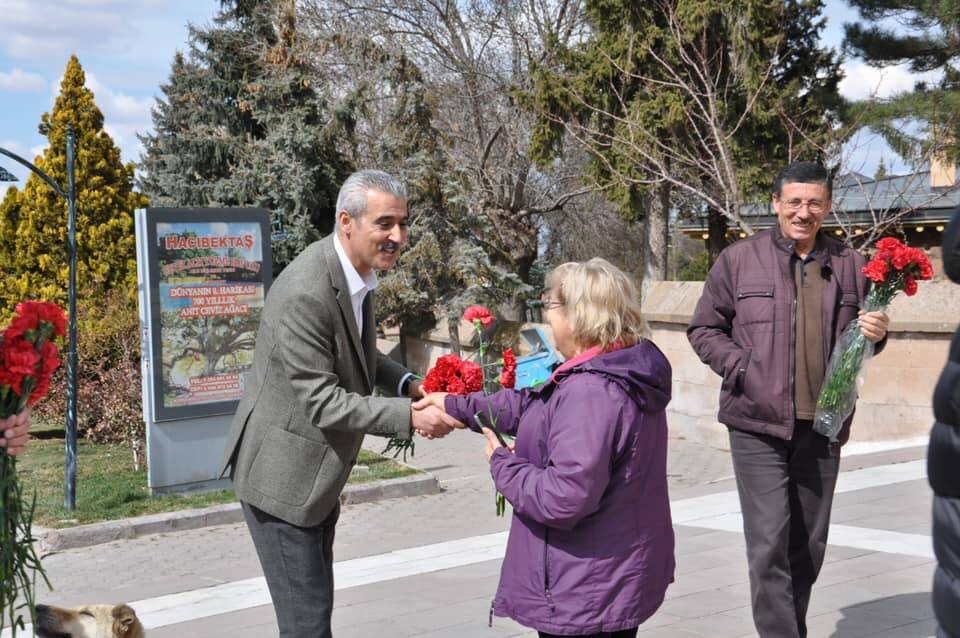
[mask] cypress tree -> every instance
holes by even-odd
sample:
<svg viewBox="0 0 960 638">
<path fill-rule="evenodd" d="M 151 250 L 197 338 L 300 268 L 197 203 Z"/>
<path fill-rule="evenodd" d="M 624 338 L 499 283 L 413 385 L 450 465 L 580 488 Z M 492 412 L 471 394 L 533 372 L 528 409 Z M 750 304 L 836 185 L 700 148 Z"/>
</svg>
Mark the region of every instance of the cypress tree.
<svg viewBox="0 0 960 638">
<path fill-rule="evenodd" d="M 104 119 L 91 91 L 84 86 L 85 76 L 77 56 L 70 57 L 52 112 L 42 114 L 39 132 L 48 138 L 48 146 L 36 162 L 37 166 L 65 189 L 67 182 L 66 155 L 66 135 L 68 124 L 74 127 L 76 151 L 78 286 L 85 297 L 103 298 L 108 291 L 119 288 L 133 295 L 136 282 L 135 241 L 133 229 L 133 211 L 146 205 L 147 199 L 133 188 L 134 164 L 122 164 L 119 149 L 104 129 Z M 36 175 L 30 175 L 22 192 L 11 188 L 0 207 L 0 263 L 7 273 L 0 287 L 0 304 L 4 313 L 9 314 L 18 301 L 28 298 L 66 303 L 68 264 L 66 252 L 67 202 Z"/>
</svg>

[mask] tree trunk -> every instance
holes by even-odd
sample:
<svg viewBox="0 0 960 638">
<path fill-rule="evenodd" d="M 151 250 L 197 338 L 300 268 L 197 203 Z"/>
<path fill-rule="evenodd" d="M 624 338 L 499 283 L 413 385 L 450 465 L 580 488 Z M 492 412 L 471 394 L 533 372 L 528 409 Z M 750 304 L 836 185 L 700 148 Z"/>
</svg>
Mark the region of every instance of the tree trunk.
<svg viewBox="0 0 960 638">
<path fill-rule="evenodd" d="M 709 255 L 709 263 L 711 267 L 718 257 L 720 253 L 728 244 L 726 235 L 728 227 L 728 220 L 721 212 L 713 208 L 708 208 L 708 231 L 707 248 Z"/>
<path fill-rule="evenodd" d="M 651 201 L 649 207 L 650 213 L 647 217 L 643 259 L 644 263 L 643 278 L 641 284 L 641 303 L 646 300 L 650 285 L 655 281 L 662 281 L 667 278 L 669 225 L 669 219 L 671 188 L 669 184 L 662 184 L 657 189 L 655 201 Z"/>
<path fill-rule="evenodd" d="M 450 352 L 455 355 L 461 356 L 461 346 L 459 338 L 459 325 L 460 323 L 458 319 L 448 319 L 448 326 L 449 344 Z"/>
</svg>

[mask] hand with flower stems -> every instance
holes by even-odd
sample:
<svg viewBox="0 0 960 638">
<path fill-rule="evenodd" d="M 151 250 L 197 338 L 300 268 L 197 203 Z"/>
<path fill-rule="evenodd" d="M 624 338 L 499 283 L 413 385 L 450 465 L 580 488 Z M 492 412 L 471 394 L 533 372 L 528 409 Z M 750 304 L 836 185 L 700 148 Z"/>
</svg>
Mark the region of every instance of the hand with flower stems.
<svg viewBox="0 0 960 638">
<path fill-rule="evenodd" d="M 0 420 L 0 447 L 5 448 L 5 453 L 10 456 L 16 456 L 23 452 L 28 439 L 28 432 L 30 425 L 30 416 L 31 410 L 28 408 L 17 414 L 7 417 Z"/>
<path fill-rule="evenodd" d="M 492 430 L 490 428 L 482 427 L 481 430 L 486 439 L 485 453 L 488 463 L 490 463 L 492 456 L 496 449 L 504 447 L 511 453 L 515 453 L 515 444 L 512 442 L 507 442 L 506 445 L 498 438 L 496 433 Z"/>
<path fill-rule="evenodd" d="M 859 313 L 859 323 L 861 331 L 865 338 L 874 343 L 878 343 L 886 336 L 889 324 L 889 317 L 885 312 L 881 311 L 868 312 L 861 310 Z"/>
</svg>

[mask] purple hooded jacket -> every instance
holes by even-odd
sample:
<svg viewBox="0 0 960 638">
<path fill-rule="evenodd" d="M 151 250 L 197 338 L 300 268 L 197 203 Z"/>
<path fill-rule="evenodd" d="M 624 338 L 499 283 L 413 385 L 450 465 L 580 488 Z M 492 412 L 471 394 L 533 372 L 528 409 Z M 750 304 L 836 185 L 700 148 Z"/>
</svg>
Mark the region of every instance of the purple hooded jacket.
<svg viewBox="0 0 960 638">
<path fill-rule="evenodd" d="M 501 447 L 491 457 L 491 473 L 497 488 L 513 506 L 514 512 L 498 590 L 490 611 L 546 633 L 570 635 L 618 631 L 639 626 L 657 610 L 674 575 L 674 543 L 666 476 L 667 428 L 664 410 L 670 399 L 671 367 L 662 352 L 649 340 L 637 345 L 599 355 L 562 372 L 539 388 L 445 397 L 445 410 L 474 429 L 480 429 L 473 417 L 479 410 L 495 416 L 497 430 L 516 436 L 515 455 Z"/>
</svg>

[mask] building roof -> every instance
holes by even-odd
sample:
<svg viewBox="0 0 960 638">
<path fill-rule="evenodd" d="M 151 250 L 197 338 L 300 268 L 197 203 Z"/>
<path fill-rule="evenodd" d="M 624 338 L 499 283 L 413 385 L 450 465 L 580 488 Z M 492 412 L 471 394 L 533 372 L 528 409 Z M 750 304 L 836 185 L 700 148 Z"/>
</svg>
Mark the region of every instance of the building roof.
<svg viewBox="0 0 960 638">
<path fill-rule="evenodd" d="M 953 211 L 960 207 L 960 183 L 948 188 L 931 187 L 930 170 L 925 170 L 907 175 L 890 176 L 876 179 L 854 172 L 839 176 L 834 180 L 833 213 L 822 222 L 825 227 L 839 226 L 837 217 L 841 218 L 845 224 L 856 225 L 872 224 L 876 216 L 886 217 L 903 212 L 902 221 L 912 224 L 949 221 Z M 772 226 L 776 218 L 770 201 L 762 203 L 747 204 L 741 207 L 741 214 L 745 222 L 756 230 Z M 680 229 L 687 232 L 700 232 L 706 228 L 706 213 L 681 222 Z"/>
</svg>

